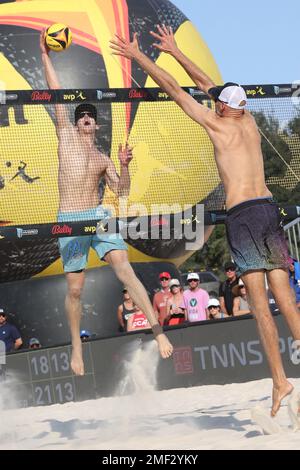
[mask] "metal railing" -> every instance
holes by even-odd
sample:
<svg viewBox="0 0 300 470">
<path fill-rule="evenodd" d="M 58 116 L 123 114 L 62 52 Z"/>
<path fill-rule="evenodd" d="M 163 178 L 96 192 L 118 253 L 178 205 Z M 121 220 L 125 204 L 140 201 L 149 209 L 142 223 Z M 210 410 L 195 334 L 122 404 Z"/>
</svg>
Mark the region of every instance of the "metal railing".
<svg viewBox="0 0 300 470">
<path fill-rule="evenodd" d="M 300 217 L 293 221 L 288 224 L 284 226 L 284 229 L 287 234 L 290 255 L 291 257 L 300 261 L 299 255 L 300 251 Z"/>
</svg>

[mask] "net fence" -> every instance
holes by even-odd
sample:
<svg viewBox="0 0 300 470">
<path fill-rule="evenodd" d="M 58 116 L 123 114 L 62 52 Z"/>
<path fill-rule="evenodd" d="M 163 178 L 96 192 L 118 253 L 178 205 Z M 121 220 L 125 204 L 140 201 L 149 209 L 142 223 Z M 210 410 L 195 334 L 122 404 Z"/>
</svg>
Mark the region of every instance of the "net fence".
<svg viewBox="0 0 300 470">
<path fill-rule="evenodd" d="M 56 95 L 53 91 L 10 92 L 0 107 L 0 222 L 10 226 L 52 223 L 57 220 L 57 214 L 67 192 L 70 209 L 75 211 L 99 204 L 112 206 L 117 216 L 120 209 L 120 194 L 115 194 L 113 186 L 104 175 L 104 167 L 101 163 L 101 157 L 105 155 L 109 157 L 120 175 L 118 147 L 127 141 L 133 149 L 133 159 L 129 166 L 130 176 L 130 190 L 126 202 L 132 216 L 143 208 L 149 212 L 154 205 L 166 205 L 166 213 L 174 211 L 173 206 L 192 206 L 203 202 L 206 210 L 218 210 L 224 208 L 224 193 L 215 163 L 212 145 L 205 131 L 185 115 L 181 109 L 159 90 L 124 90 L 120 93 L 116 90 L 91 90 L 85 91 L 65 90 Z M 249 108 L 255 117 L 261 132 L 267 184 L 277 200 L 285 204 L 297 204 L 299 199 L 300 163 L 300 107 L 291 86 L 275 86 L 246 87 L 249 99 Z M 72 133 L 71 128 L 65 131 L 63 146 L 59 145 L 55 107 L 59 104 L 73 125 L 75 106 L 87 101 L 97 107 L 99 128 L 95 132 L 96 147 L 99 154 L 91 158 L 83 144 Z M 208 106 L 214 105 L 195 89 L 188 88 L 188 92 Z"/>
<path fill-rule="evenodd" d="M 57 237 L 87 235 L 98 229 L 95 213 L 83 218 L 82 211 L 95 206 L 110 210 L 113 217 L 158 214 L 156 218 L 148 220 L 149 224 L 162 228 L 170 222 L 165 215 L 176 214 L 186 207 L 193 209 L 203 203 L 205 225 L 224 220 L 224 192 L 214 159 L 213 147 L 205 131 L 185 115 L 183 111 L 159 88 L 146 89 L 54 90 L 11 91 L 0 94 L 0 258 L 1 265 L 0 282 L 29 278 L 43 273 L 54 274 L 60 271 Z M 300 120 L 299 89 L 289 85 L 245 86 L 249 100 L 249 109 L 254 115 L 261 132 L 267 184 L 280 205 L 296 208 L 300 201 Z M 132 247 L 131 258 L 137 262 L 163 259 L 178 260 L 187 253 L 185 243 L 173 233 L 168 239 L 126 238 L 127 244 Z M 80 142 L 73 123 L 76 106 L 89 102 L 97 108 L 99 126 L 95 131 L 95 147 L 92 151 L 87 141 Z M 120 175 L 119 144 L 123 149 L 126 142 L 132 147 L 133 158 L 129 165 L 129 186 L 115 189 L 114 178 L 105 176 L 109 162 Z M 185 88 L 187 92 L 205 105 L 213 108 L 214 104 L 196 88 Z M 72 223 L 59 224 L 59 212 L 72 212 Z M 60 109 L 68 123 L 62 130 L 58 128 L 57 113 Z"/>
</svg>

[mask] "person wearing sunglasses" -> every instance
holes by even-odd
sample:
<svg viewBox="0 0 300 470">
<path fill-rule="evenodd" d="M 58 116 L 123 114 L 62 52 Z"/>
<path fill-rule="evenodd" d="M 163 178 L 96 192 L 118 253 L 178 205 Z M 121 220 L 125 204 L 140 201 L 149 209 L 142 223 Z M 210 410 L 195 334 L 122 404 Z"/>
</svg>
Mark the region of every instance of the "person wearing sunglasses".
<svg viewBox="0 0 300 470">
<path fill-rule="evenodd" d="M 20 333 L 16 327 L 7 321 L 7 317 L 6 313 L 3 308 L 0 308 L 0 341 L 4 341 L 6 352 L 11 352 L 18 349 L 22 346 L 23 342 Z"/>
<path fill-rule="evenodd" d="M 130 179 L 129 166 L 133 157 L 132 149 L 127 142 L 124 146 L 120 144 L 118 150 L 118 157 L 120 170 L 118 175 L 113 160 L 98 149 L 96 145 L 96 132 L 102 130 L 97 121 L 97 110 L 94 105 L 84 102 L 75 109 L 75 126 L 71 122 L 67 106 L 63 104 L 56 104 L 55 108 L 59 166 L 58 177 L 59 203 L 58 222 L 65 223 L 76 221 L 109 219 L 112 213 L 102 206 L 99 196 L 99 183 L 104 178 L 108 186 L 121 202 L 128 198 L 130 191 Z M 145 288 L 135 274 L 128 260 L 127 247 L 121 235 L 117 234 L 96 233 L 92 235 L 73 237 L 62 237 L 58 240 L 60 253 L 67 281 L 67 290 L 65 302 L 65 306 L 71 332 L 72 346 L 71 367 L 75 375 L 84 375 L 84 367 L 80 334 L 80 324 L 82 313 L 81 297 L 85 281 L 85 275 L 84 271 L 88 261 L 89 252 L 91 247 L 96 251 L 99 258 L 110 264 L 119 280 L 125 286 L 134 302 L 140 306 L 145 313 L 151 326 L 162 357 L 167 359 L 172 353 L 172 346 L 163 332 L 156 318 Z M 45 43 L 45 29 L 40 34 L 40 46 L 43 66 L 48 87 L 53 90 L 60 89 L 60 84 L 49 54 L 50 50 Z"/>
<path fill-rule="evenodd" d="M 214 320 L 226 318 L 229 316 L 221 310 L 221 306 L 219 300 L 213 298 L 209 300 L 209 301 L 207 309 L 208 311 L 208 319 L 210 320 Z"/>
<path fill-rule="evenodd" d="M 171 295 L 167 303 L 167 317 L 164 323 L 170 326 L 179 324 L 185 322 L 185 312 L 182 307 L 183 301 L 183 290 L 179 280 L 177 279 L 171 279 L 169 283 L 169 287 L 170 289 Z"/>
<path fill-rule="evenodd" d="M 187 280 L 189 288 L 183 292 L 183 302 L 181 306 L 185 312 L 185 319 L 190 322 L 196 322 L 200 321 L 207 320 L 207 308 L 209 300 L 209 296 L 207 292 L 199 287 L 200 281 L 200 276 L 196 273 L 188 273 Z"/>
<path fill-rule="evenodd" d="M 236 272 L 236 264 L 230 261 L 225 263 L 224 268 L 225 274 L 227 279 L 220 284 L 219 293 L 219 300 L 222 311 L 231 317 L 233 314 L 233 299 L 234 297 L 232 291 L 233 287 L 238 284 L 239 279 Z"/>
<path fill-rule="evenodd" d="M 169 287 L 169 283 L 171 279 L 171 276 L 169 272 L 162 272 L 159 274 L 160 290 L 154 294 L 153 301 L 153 307 L 157 320 L 162 327 L 165 323 L 168 314 L 167 309 L 167 305 L 168 301 L 172 294 Z"/>
<path fill-rule="evenodd" d="M 233 312 L 234 316 L 238 316 L 248 314 L 252 313 L 251 312 L 248 300 L 247 295 L 246 287 L 242 280 L 243 279 L 240 279 L 237 285 L 233 287 L 232 292 L 234 296 L 233 305 Z"/>
</svg>

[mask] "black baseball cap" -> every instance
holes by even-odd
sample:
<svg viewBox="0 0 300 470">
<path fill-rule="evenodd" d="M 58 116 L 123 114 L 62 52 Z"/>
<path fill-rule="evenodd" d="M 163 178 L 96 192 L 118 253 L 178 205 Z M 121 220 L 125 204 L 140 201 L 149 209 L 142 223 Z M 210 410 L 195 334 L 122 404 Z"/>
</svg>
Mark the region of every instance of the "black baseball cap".
<svg viewBox="0 0 300 470">
<path fill-rule="evenodd" d="M 224 266 L 224 270 L 227 271 L 230 269 L 232 270 L 236 270 L 236 264 L 233 262 L 226 262 Z"/>
<path fill-rule="evenodd" d="M 75 124 L 77 124 L 78 120 L 82 117 L 81 114 L 87 112 L 85 113 L 90 113 L 93 118 L 94 118 L 95 122 L 97 122 L 97 110 L 95 106 L 89 103 L 83 103 L 76 107 L 75 112 Z"/>
</svg>

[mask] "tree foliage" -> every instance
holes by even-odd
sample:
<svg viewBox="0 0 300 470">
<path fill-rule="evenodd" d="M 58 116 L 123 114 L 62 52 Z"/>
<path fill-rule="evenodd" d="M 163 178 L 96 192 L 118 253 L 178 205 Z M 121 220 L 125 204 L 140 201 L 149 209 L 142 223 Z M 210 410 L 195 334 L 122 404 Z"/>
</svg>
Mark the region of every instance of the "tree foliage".
<svg viewBox="0 0 300 470">
<path fill-rule="evenodd" d="M 300 109 L 299 115 L 291 120 L 285 130 L 281 129 L 279 120 L 272 116 L 268 116 L 261 112 L 253 113 L 258 126 L 272 145 L 262 135 L 262 150 L 264 157 L 265 172 L 266 180 L 271 177 L 284 177 L 287 171 L 287 167 L 277 153 L 278 152 L 289 165 L 293 156 L 287 141 L 295 134 L 300 137 Z M 226 239 L 225 226 L 220 224 L 215 229 L 207 242 L 202 249 L 194 253 L 192 257 L 181 266 L 181 271 L 193 269 L 202 270 L 214 270 L 222 274 L 223 267 L 224 263 L 230 259 L 230 255 Z M 269 188 L 276 200 L 280 203 L 288 205 L 300 205 L 300 182 L 291 190 L 277 184 L 269 185 Z M 276 152 L 273 147 L 278 151 Z"/>
</svg>

